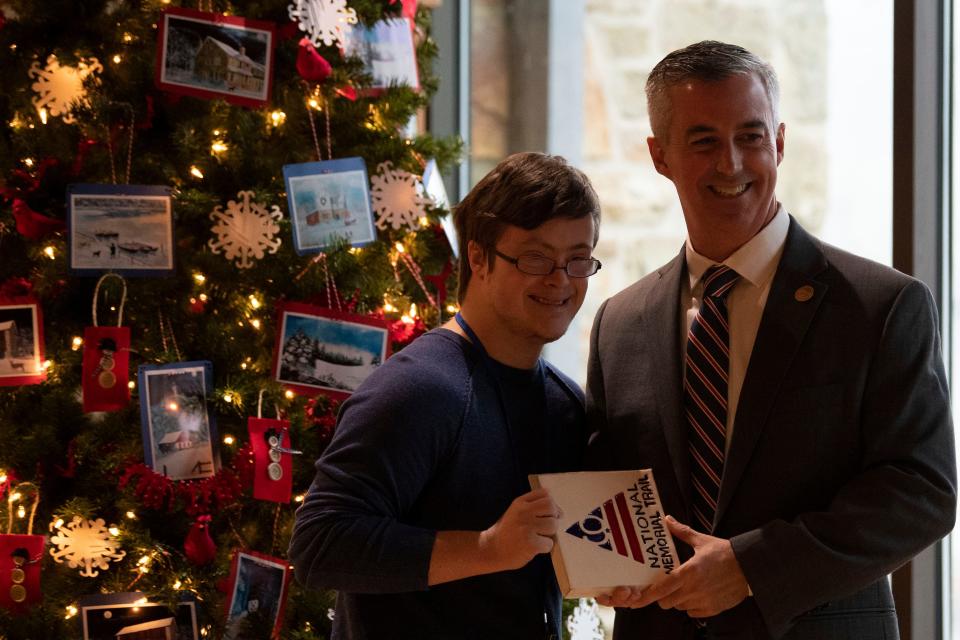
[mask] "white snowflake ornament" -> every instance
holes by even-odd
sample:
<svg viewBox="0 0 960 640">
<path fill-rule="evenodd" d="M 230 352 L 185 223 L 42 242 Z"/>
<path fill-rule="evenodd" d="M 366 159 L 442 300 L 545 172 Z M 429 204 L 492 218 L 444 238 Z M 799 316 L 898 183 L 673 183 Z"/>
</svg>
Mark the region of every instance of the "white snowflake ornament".
<svg viewBox="0 0 960 640">
<path fill-rule="evenodd" d="M 318 47 L 322 43 L 328 46 L 343 42 L 347 25 L 357 24 L 357 18 L 355 10 L 346 6 L 346 0 L 296 0 L 287 8 L 290 19 L 297 22 L 301 31 L 306 32 L 313 46 Z"/>
<path fill-rule="evenodd" d="M 92 74 L 102 72 L 102 66 L 96 58 L 81 60 L 77 67 L 61 66 L 55 55 L 51 54 L 47 59 L 46 67 L 41 69 L 38 61 L 34 61 L 28 72 L 29 77 L 37 80 L 30 87 L 38 94 L 31 99 L 39 114 L 45 111 L 54 116 L 62 116 L 65 123 L 75 123 L 72 109 L 76 104 L 88 105 L 83 85 L 85 79 Z"/>
<path fill-rule="evenodd" d="M 125 557 L 126 553 L 119 549 L 119 543 L 106 527 L 103 519 L 88 520 L 76 515 L 67 526 L 55 521 L 50 524 L 50 531 L 57 533 L 49 539 L 56 548 L 50 548 L 50 553 L 57 563 L 63 563 L 65 558 L 71 570 L 80 566 L 80 575 L 86 577 L 96 577 L 99 573 L 98 569 L 107 570 L 111 561 L 118 561 Z"/>
<path fill-rule="evenodd" d="M 580 598 L 579 603 L 574 609 L 573 614 L 568 617 L 566 623 L 567 630 L 570 634 L 571 640 L 604 640 L 604 634 L 600 622 L 598 605 L 593 598 Z"/>
<path fill-rule="evenodd" d="M 426 215 L 426 207 L 430 202 L 429 198 L 424 196 L 423 187 L 418 176 L 403 170 L 392 168 L 392 164 L 388 161 L 378 165 L 378 174 L 371 178 L 371 195 L 374 210 L 379 214 L 375 225 L 382 230 L 389 224 L 395 231 L 404 225 L 413 230 L 419 227 L 421 218 Z"/>
<path fill-rule="evenodd" d="M 283 216 L 276 204 L 269 212 L 265 205 L 251 201 L 255 195 L 253 191 L 240 191 L 237 195 L 242 200 L 241 204 L 232 200 L 228 202 L 226 212 L 218 204 L 210 214 L 210 219 L 217 222 L 211 229 L 218 238 L 208 240 L 208 245 L 213 252 L 219 254 L 222 250 L 228 260 L 236 260 L 236 266 L 241 269 L 247 269 L 253 266 L 253 259 L 260 260 L 266 253 L 275 254 L 282 243 L 273 237 L 281 230 L 277 223 Z"/>
</svg>

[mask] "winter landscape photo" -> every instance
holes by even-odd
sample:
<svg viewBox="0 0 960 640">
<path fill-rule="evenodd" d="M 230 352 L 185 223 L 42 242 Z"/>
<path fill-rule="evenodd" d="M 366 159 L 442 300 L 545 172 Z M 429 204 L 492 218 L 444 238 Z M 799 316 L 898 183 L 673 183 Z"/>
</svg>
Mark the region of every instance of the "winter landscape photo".
<svg viewBox="0 0 960 640">
<path fill-rule="evenodd" d="M 369 185 L 365 168 L 362 162 L 347 164 L 351 159 L 341 159 L 332 162 L 349 169 L 329 170 L 324 162 L 287 165 L 284 169 L 287 180 L 288 195 L 294 232 L 295 249 L 299 252 L 317 252 L 341 239 L 356 245 L 368 243 L 376 239 L 369 196 Z"/>
<path fill-rule="evenodd" d="M 212 443 L 213 429 L 207 407 L 207 394 L 210 372 L 209 363 L 177 363 L 176 365 L 142 366 L 140 370 L 140 386 L 144 395 L 142 405 L 145 457 L 155 472 L 176 480 L 184 480 L 208 477 L 215 474 L 217 467 Z"/>
<path fill-rule="evenodd" d="M 259 627 L 266 626 L 271 628 L 271 637 L 275 631 L 279 615 L 283 605 L 284 593 L 287 581 L 287 569 L 285 564 L 270 559 L 239 552 L 236 561 L 236 573 L 232 587 L 225 640 L 258 640 L 266 636 L 256 633 Z"/>
<path fill-rule="evenodd" d="M 277 369 L 277 381 L 317 389 L 324 389 L 351 394 L 386 358 L 388 332 L 387 327 L 379 327 L 337 319 L 286 311 L 284 315 Z"/>
<path fill-rule="evenodd" d="M 344 53 L 349 56 L 356 56 L 362 59 L 366 70 L 373 78 L 372 89 L 381 89 L 396 85 L 404 85 L 415 89 L 419 88 L 419 82 L 411 22 L 404 18 L 377 21 L 372 27 L 354 26 L 346 30 Z"/>
<path fill-rule="evenodd" d="M 197 12 L 168 12 L 164 16 L 164 28 L 159 66 L 159 85 L 164 88 L 213 97 L 265 103 L 269 97 L 273 33 L 272 28 L 256 28 L 249 25 L 260 22 L 234 19 Z"/>
<path fill-rule="evenodd" d="M 76 186 L 70 195 L 70 244 L 71 268 L 75 270 L 104 270 L 124 272 L 166 272 L 173 269 L 172 209 L 170 195 L 88 193 Z"/>
<path fill-rule="evenodd" d="M 19 377 L 39 374 L 41 370 L 39 336 L 38 337 L 36 305 L 0 305 L 0 379 L 7 377 Z"/>
</svg>

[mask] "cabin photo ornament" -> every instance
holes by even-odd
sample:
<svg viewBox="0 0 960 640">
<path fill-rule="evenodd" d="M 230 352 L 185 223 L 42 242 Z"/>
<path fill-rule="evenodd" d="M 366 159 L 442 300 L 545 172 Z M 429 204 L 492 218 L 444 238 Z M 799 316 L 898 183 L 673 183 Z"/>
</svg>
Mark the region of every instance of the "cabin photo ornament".
<svg viewBox="0 0 960 640">
<path fill-rule="evenodd" d="M 159 21 L 156 72 L 156 82 L 159 88 L 170 92 L 210 99 L 222 99 L 235 104 L 250 107 L 264 107 L 269 103 L 273 81 L 273 63 L 276 31 L 274 23 L 183 8 L 167 8 Z"/>
</svg>

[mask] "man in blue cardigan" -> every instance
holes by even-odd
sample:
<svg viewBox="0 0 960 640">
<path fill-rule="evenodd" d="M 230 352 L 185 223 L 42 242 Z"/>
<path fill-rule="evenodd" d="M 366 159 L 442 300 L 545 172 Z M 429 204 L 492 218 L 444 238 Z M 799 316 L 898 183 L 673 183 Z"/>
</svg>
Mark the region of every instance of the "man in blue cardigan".
<svg viewBox="0 0 960 640">
<path fill-rule="evenodd" d="M 578 469 L 586 440 L 583 396 L 576 384 L 539 358 L 543 345 L 561 337 L 583 302 L 588 278 L 601 267 L 591 255 L 597 240 L 600 214 L 598 198 L 585 175 L 558 157 L 526 152 L 505 159 L 457 206 L 454 218 L 459 239 L 460 313 L 442 327 L 426 334 L 382 365 L 344 404 L 333 440 L 316 465 L 317 475 L 298 513 L 289 552 L 298 579 L 310 588 L 339 590 L 332 637 L 356 639 L 435 638 L 560 638 L 560 596 L 548 555 L 560 510 L 544 490 L 530 491 L 527 474 Z"/>
</svg>

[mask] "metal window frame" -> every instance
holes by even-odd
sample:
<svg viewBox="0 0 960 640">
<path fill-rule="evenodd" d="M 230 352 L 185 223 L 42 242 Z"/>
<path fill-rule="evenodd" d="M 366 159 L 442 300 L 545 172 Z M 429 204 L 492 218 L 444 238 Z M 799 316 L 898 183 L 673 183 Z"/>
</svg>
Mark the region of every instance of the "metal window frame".
<svg viewBox="0 0 960 640">
<path fill-rule="evenodd" d="M 940 309 L 944 356 L 949 365 L 951 339 L 949 318 L 951 314 L 950 211 L 951 56 L 952 0 L 894 0 L 894 49 L 893 206 L 893 266 L 925 282 L 930 288 Z M 946 540 L 933 545 L 893 574 L 892 581 L 903 640 L 948 639 L 950 632 L 949 547 Z"/>
</svg>

